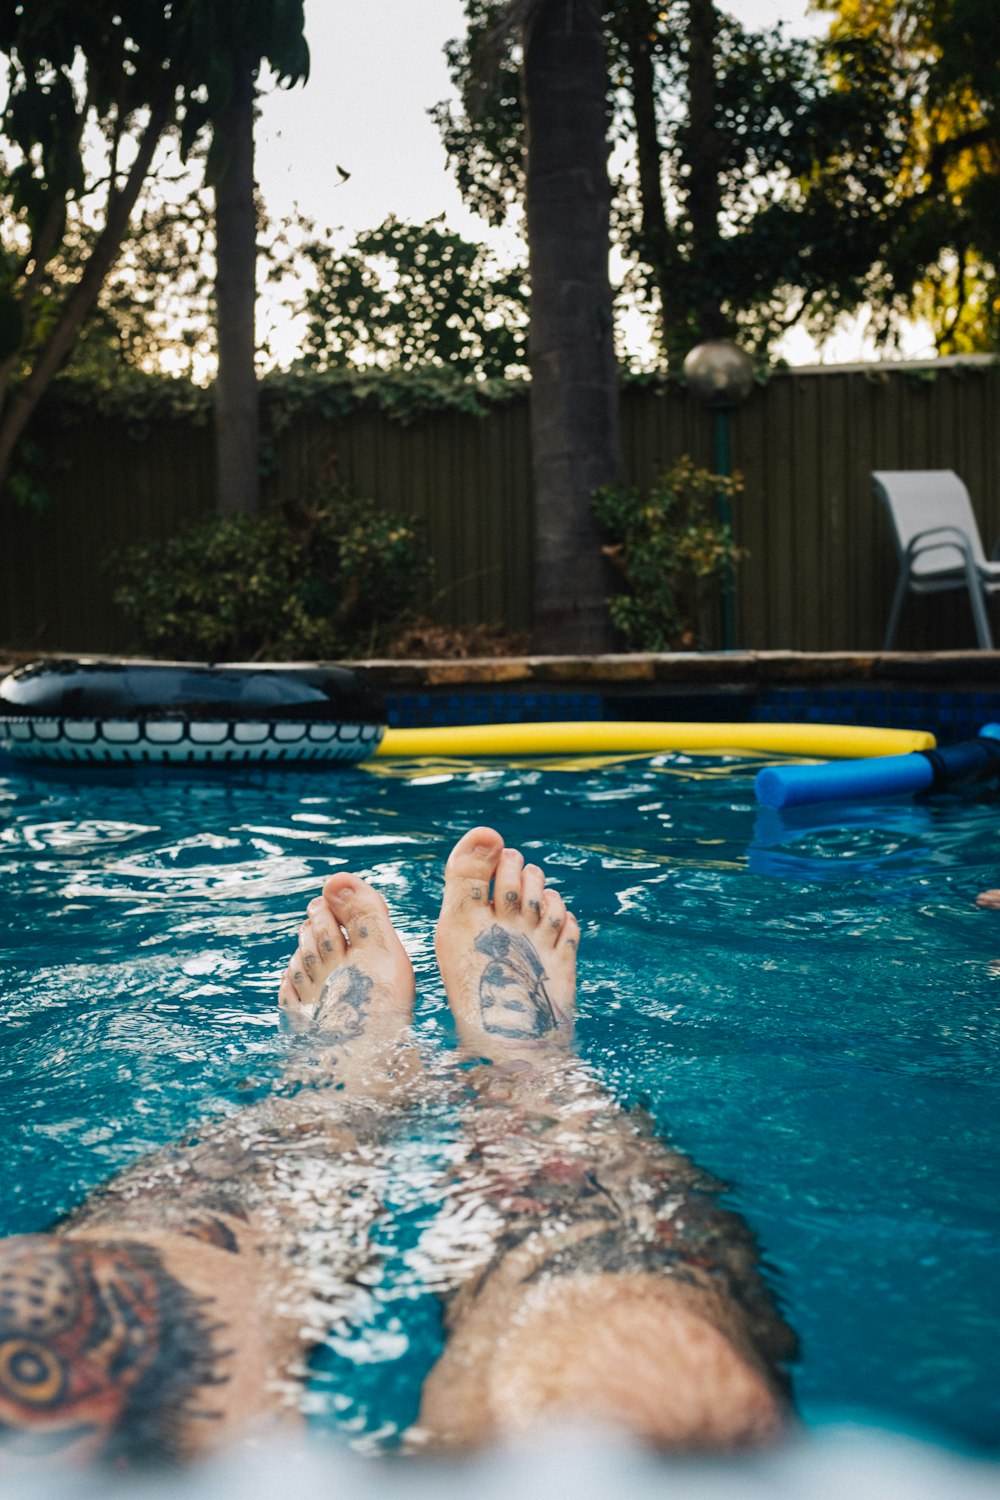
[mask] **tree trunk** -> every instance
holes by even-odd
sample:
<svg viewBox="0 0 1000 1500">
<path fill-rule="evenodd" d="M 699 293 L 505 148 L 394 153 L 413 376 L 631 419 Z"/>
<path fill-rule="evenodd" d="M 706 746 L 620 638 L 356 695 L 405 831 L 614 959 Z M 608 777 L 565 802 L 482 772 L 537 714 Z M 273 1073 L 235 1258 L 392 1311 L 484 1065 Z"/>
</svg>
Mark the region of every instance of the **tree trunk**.
<svg viewBox="0 0 1000 1500">
<path fill-rule="evenodd" d="M 668 223 L 662 184 L 662 152 L 656 114 L 656 84 L 651 38 L 652 21 L 649 0 L 631 0 L 622 20 L 625 48 L 631 80 L 631 89 L 636 132 L 636 153 L 641 221 L 637 253 L 651 270 L 660 301 L 660 341 L 663 351 L 669 355 L 687 352 L 687 337 L 684 327 L 689 311 L 678 294 L 678 281 L 670 270 L 674 248 L 674 236 Z"/>
<path fill-rule="evenodd" d="M 608 586 L 598 530 L 591 513 L 590 492 L 619 477 L 618 389 L 609 276 L 610 189 L 607 168 L 606 74 L 600 0 L 539 0 L 525 28 L 523 77 L 527 131 L 526 205 L 531 291 L 531 422 L 536 523 L 535 648 L 556 654 L 607 650 L 612 637 L 605 602 Z"/>
<path fill-rule="evenodd" d="M 691 260 L 701 288 L 697 308 L 700 339 L 709 340 L 724 337 L 729 330 L 720 303 L 721 239 L 719 229 L 721 205 L 720 171 L 722 142 L 716 119 L 716 83 L 715 66 L 717 15 L 713 0 L 689 0 L 688 61 L 689 124 L 684 155 L 688 169 L 687 206 L 691 232 Z"/>
<path fill-rule="evenodd" d="M 81 325 L 96 303 L 105 279 L 120 254 L 132 211 L 151 165 L 155 150 L 170 117 L 171 107 L 169 100 L 154 107 L 140 139 L 136 157 L 120 190 L 112 188 L 104 227 L 98 236 L 79 280 L 68 294 L 49 337 L 35 358 L 30 373 L 8 398 L 0 423 L 0 486 L 5 482 L 17 444 L 47 387 L 70 353 Z M 4 367 L 9 381 L 11 364 Z"/>
<path fill-rule="evenodd" d="M 216 280 L 218 367 L 215 397 L 216 477 L 218 510 L 225 516 L 255 513 L 259 507 L 259 399 L 255 363 L 255 327 L 257 232 L 254 174 L 254 120 L 256 59 L 240 48 L 233 53 L 234 95 L 215 124 L 215 149 L 219 157 L 215 190 Z"/>
</svg>

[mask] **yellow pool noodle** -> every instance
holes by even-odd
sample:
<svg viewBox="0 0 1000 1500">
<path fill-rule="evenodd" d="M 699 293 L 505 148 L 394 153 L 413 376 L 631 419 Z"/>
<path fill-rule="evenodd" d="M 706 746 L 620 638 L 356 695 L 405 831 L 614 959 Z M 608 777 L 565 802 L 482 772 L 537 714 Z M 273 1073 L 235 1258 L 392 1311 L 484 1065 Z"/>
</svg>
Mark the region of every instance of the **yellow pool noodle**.
<svg viewBox="0 0 1000 1500">
<path fill-rule="evenodd" d="M 665 751 L 717 752 L 724 751 L 771 753 L 818 759 L 857 758 L 892 755 L 935 748 L 935 736 L 928 732 L 855 726 L 773 723 L 713 723 L 622 721 L 528 723 L 399 729 L 388 728 L 375 754 L 381 757 L 464 757 L 647 752 L 653 754 Z"/>
</svg>

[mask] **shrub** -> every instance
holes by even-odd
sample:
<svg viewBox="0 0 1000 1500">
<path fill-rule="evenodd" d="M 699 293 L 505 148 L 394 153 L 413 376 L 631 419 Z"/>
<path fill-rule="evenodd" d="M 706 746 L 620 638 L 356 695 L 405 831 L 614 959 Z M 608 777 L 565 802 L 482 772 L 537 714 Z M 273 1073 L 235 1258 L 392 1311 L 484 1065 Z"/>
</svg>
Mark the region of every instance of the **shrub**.
<svg viewBox="0 0 1000 1500">
<path fill-rule="evenodd" d="M 110 563 L 115 600 L 135 630 L 137 648 L 156 656 L 205 660 L 333 658 L 374 654 L 424 592 L 429 568 L 417 522 L 332 486 L 323 486 L 312 504 L 297 503 L 252 517 L 215 518 L 194 526 L 167 542 L 137 544 L 112 555 Z"/>
<path fill-rule="evenodd" d="M 734 545 L 730 528 L 718 522 L 716 496 L 731 498 L 743 491 L 740 477 L 726 478 L 697 468 L 687 455 L 660 476 L 647 493 L 622 486 L 607 486 L 593 495 L 594 512 L 609 541 L 602 550 L 624 578 L 629 588 L 607 600 L 612 621 L 630 649 L 645 651 L 688 649 L 705 644 L 703 621 L 707 605 L 718 583 L 726 578 L 746 553 Z"/>
</svg>

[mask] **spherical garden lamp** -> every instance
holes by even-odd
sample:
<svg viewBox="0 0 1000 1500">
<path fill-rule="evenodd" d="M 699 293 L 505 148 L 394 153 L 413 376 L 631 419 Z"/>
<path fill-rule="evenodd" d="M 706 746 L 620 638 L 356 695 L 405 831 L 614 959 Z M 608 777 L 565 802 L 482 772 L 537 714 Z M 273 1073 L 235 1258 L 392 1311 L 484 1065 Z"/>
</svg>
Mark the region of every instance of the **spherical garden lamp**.
<svg viewBox="0 0 1000 1500">
<path fill-rule="evenodd" d="M 751 357 L 730 339 L 708 340 L 696 346 L 686 356 L 683 367 L 687 385 L 692 394 L 707 405 L 713 415 L 714 465 L 716 473 L 727 478 L 731 475 L 730 413 L 751 393 L 755 383 L 755 369 Z M 734 590 L 731 570 L 727 570 L 722 589 L 722 633 L 724 650 L 734 647 Z M 731 509 L 728 497 L 720 493 L 717 498 L 719 521 L 726 526 L 731 526 Z"/>
</svg>

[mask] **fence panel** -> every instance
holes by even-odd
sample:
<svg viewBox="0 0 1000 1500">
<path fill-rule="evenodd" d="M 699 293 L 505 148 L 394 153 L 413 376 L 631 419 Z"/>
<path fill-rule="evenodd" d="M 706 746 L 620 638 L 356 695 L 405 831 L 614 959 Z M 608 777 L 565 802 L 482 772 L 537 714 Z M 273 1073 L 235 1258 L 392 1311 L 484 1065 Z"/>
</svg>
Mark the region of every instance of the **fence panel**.
<svg viewBox="0 0 1000 1500">
<path fill-rule="evenodd" d="M 732 457 L 747 486 L 734 512 L 738 539 L 750 552 L 737 578 L 737 645 L 754 649 L 869 650 L 881 642 L 897 570 L 887 524 L 870 494 L 872 468 L 954 468 L 969 486 L 987 549 L 1000 531 L 1000 366 L 941 366 L 937 370 L 873 367 L 775 373 L 732 418 Z M 340 480 L 422 520 L 437 567 L 434 611 L 444 621 L 502 623 L 515 632 L 531 628 L 533 525 L 527 401 L 519 396 L 482 417 L 436 412 L 406 427 L 371 409 L 336 422 L 300 411 L 275 440 L 274 469 L 264 484 L 268 504 L 307 494 L 316 476 L 334 467 Z M 164 539 L 212 509 L 213 472 L 211 427 L 175 419 L 137 433 L 118 420 L 95 418 L 87 423 L 45 425 L 33 435 L 51 454 L 50 503 L 44 513 L 19 507 L 8 494 L 0 502 L 0 642 L 13 647 L 91 651 L 128 649 L 128 636 L 113 607 L 103 562 L 108 551 L 133 539 Z M 622 400 L 623 468 L 627 481 L 642 485 L 684 452 L 710 467 L 714 461 L 711 415 L 676 388 L 659 392 L 628 390 Z M 968 646 L 974 641 L 967 602 L 959 595 L 909 601 L 898 644 L 921 649 Z"/>
</svg>

